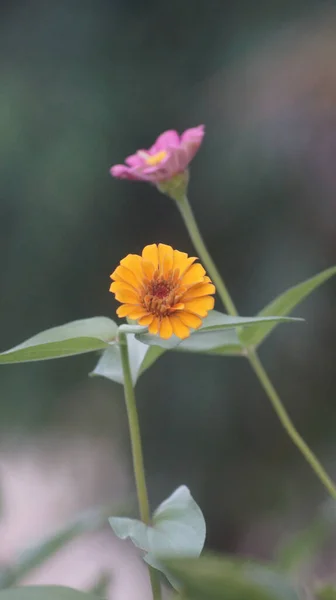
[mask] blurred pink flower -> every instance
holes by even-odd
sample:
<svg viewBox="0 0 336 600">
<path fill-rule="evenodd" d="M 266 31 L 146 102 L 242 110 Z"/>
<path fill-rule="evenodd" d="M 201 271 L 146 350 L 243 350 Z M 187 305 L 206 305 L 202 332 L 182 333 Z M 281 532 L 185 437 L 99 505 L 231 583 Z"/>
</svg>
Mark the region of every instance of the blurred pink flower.
<svg viewBox="0 0 336 600">
<path fill-rule="evenodd" d="M 148 150 L 139 150 L 134 154 L 125 159 L 126 165 L 116 165 L 112 167 L 110 171 L 112 176 L 123 179 L 142 181 L 147 181 L 156 184 L 167 181 L 179 174 L 184 172 L 200 147 L 204 134 L 204 124 L 187 130 L 180 136 L 175 130 L 170 130 L 162 133 Z"/>
</svg>

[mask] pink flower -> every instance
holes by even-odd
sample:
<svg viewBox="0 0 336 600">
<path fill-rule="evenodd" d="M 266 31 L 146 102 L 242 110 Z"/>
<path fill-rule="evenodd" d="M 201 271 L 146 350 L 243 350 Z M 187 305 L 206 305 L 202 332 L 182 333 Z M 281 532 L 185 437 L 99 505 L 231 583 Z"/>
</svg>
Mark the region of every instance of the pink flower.
<svg viewBox="0 0 336 600">
<path fill-rule="evenodd" d="M 186 130 L 181 136 L 174 130 L 170 130 L 163 133 L 159 136 L 153 146 L 147 150 L 139 150 L 134 154 L 125 159 L 126 165 L 116 165 L 112 167 L 110 171 L 113 176 L 118 178 L 141 181 L 147 181 L 156 184 L 167 181 L 179 174 L 184 172 L 200 147 L 204 134 L 204 125 Z"/>
</svg>

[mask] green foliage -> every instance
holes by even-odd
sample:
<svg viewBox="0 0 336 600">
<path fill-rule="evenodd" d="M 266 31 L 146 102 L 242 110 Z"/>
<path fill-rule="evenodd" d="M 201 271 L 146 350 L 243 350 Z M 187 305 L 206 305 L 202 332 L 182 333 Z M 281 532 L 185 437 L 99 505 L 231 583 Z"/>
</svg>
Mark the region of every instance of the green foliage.
<svg viewBox="0 0 336 600">
<path fill-rule="evenodd" d="M 241 350 L 241 344 L 231 336 L 227 338 L 225 334 L 228 330 L 231 331 L 237 328 L 263 324 L 266 322 L 275 323 L 299 320 L 281 316 L 234 317 L 212 310 L 204 320 L 201 327 L 188 338 L 182 341 L 174 335 L 167 340 L 165 340 L 156 335 L 152 335 L 148 333 L 139 333 L 136 338 L 146 344 L 159 346 L 165 349 L 176 349 L 191 352 L 202 352 L 225 347 L 226 345 L 235 346 Z"/>
<path fill-rule="evenodd" d="M 118 328 L 114 321 L 106 317 L 95 317 L 88 319 L 75 321 L 64 325 L 46 330 L 36 335 L 15 347 L 0 354 L 0 363 L 15 363 L 35 361 L 58 358 L 86 353 L 107 348 L 110 342 L 115 340 Z"/>
<path fill-rule="evenodd" d="M 318 287 L 334 275 L 336 274 L 336 267 L 332 267 L 315 276 L 289 289 L 280 295 L 262 310 L 258 315 L 260 317 L 267 317 L 273 314 L 285 316 L 289 314 L 294 308 L 314 291 Z M 262 323 L 248 329 L 241 330 L 239 336 L 241 343 L 246 346 L 257 346 L 266 338 L 277 325 L 277 323 Z"/>
<path fill-rule="evenodd" d="M 271 567 L 253 562 L 217 556 L 203 556 L 197 559 L 169 559 L 163 560 L 165 567 L 179 582 L 183 590 L 183 596 L 189 600 L 299 600 L 299 594 L 295 588 L 282 573 L 275 570 Z"/>
<path fill-rule="evenodd" d="M 331 585 L 327 585 L 319 588 L 316 593 L 318 600 L 336 600 L 336 587 L 335 585 Z"/>
<path fill-rule="evenodd" d="M 152 566 L 164 572 L 169 578 L 172 584 L 175 584 L 174 578 L 170 578 L 165 568 L 161 562 L 161 557 L 199 557 L 204 545 L 206 532 L 205 521 L 201 510 L 191 495 L 186 486 L 181 486 L 175 490 L 171 496 L 161 503 L 154 513 L 151 527 L 136 519 L 111 517 L 109 521 L 113 530 L 118 537 L 122 539 L 130 538 L 135 546 L 146 552 L 145 560 Z"/>
</svg>

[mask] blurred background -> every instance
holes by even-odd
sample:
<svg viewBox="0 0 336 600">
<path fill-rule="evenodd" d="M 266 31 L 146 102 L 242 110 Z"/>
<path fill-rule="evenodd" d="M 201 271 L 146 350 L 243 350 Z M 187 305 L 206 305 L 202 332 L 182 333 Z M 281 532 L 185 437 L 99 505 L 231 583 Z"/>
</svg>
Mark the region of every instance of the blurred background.
<svg viewBox="0 0 336 600">
<path fill-rule="evenodd" d="M 163 129 L 181 130 L 205 123 L 205 141 L 191 168 L 190 198 L 208 245 L 242 315 L 253 315 L 281 291 L 336 263 L 336 69 L 336 10 L 330 1 L 289 0 L 224 2 L 203 0 L 158 2 L 152 0 L 2 1 L 0 7 L 0 244 L 1 258 L 0 341 L 2 351 L 44 329 L 76 319 L 100 315 L 115 316 L 116 302 L 108 291 L 110 274 L 124 254 L 140 252 L 147 243 L 162 242 L 192 254 L 192 247 L 173 203 L 149 185 L 112 180 L 108 169 L 138 148 L 148 148 Z M 166 353 L 138 383 L 137 392 L 151 502 L 153 508 L 183 482 L 188 485 L 204 512 L 208 526 L 207 548 L 270 559 L 278 543 L 289 533 L 306 526 L 327 495 L 286 436 L 248 365 L 242 360 Z M 59 527 L 80 510 L 108 502 L 122 505 L 134 495 L 127 426 L 121 386 L 88 376 L 99 356 L 91 355 L 33 364 L 0 367 L 0 486 L 2 506 L 0 563 L 9 564 L 20 549 Z M 296 311 L 307 323 L 278 327 L 261 351 L 262 359 L 297 427 L 336 479 L 335 279 L 319 289 Z M 28 580 L 87 587 L 93 585 L 102 570 L 112 570 L 111 598 L 142 598 L 146 584 L 142 567 L 133 556 L 135 589 L 129 577 L 128 553 L 108 529 L 82 539 Z"/>
</svg>

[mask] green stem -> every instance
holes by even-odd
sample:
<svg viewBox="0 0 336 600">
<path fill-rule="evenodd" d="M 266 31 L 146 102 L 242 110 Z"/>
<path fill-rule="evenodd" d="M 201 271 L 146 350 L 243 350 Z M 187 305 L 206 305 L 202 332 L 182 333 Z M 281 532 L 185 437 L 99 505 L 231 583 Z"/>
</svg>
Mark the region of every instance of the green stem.
<svg viewBox="0 0 336 600">
<path fill-rule="evenodd" d="M 132 380 L 126 334 L 121 333 L 119 337 L 120 350 L 124 381 L 124 392 L 129 426 L 133 464 L 136 486 L 139 509 L 141 519 L 146 525 L 150 525 L 150 513 L 147 489 L 146 485 L 144 465 L 141 441 L 140 429 L 136 404 L 134 389 Z M 148 566 L 153 598 L 155 600 L 161 600 L 161 589 L 157 571 L 151 567 Z"/>
<path fill-rule="evenodd" d="M 250 348 L 246 347 L 246 355 L 259 381 L 266 393 L 282 425 L 293 442 L 314 471 L 317 476 L 333 498 L 336 499 L 336 487 L 326 472 L 321 464 L 294 426 L 263 366 L 255 350 Z M 182 198 L 177 204 L 192 241 L 201 260 L 213 282 L 227 312 L 232 316 L 238 316 L 238 313 L 222 278 L 214 263 L 212 258 L 205 245 L 187 197 Z"/>
<path fill-rule="evenodd" d="M 317 476 L 333 498 L 336 499 L 336 487 L 317 458 L 303 439 L 294 426 L 276 391 L 265 370 L 258 356 L 254 350 L 248 350 L 248 358 L 251 365 L 266 393 L 281 423 L 291 439 L 310 465 Z"/>
<path fill-rule="evenodd" d="M 177 202 L 177 204 L 191 239 L 202 261 L 203 265 L 206 269 L 210 277 L 213 281 L 217 289 L 219 295 L 228 313 L 233 316 L 237 316 L 238 313 L 224 282 L 206 247 L 196 221 L 187 197 L 185 196 L 183 200 Z"/>
</svg>

